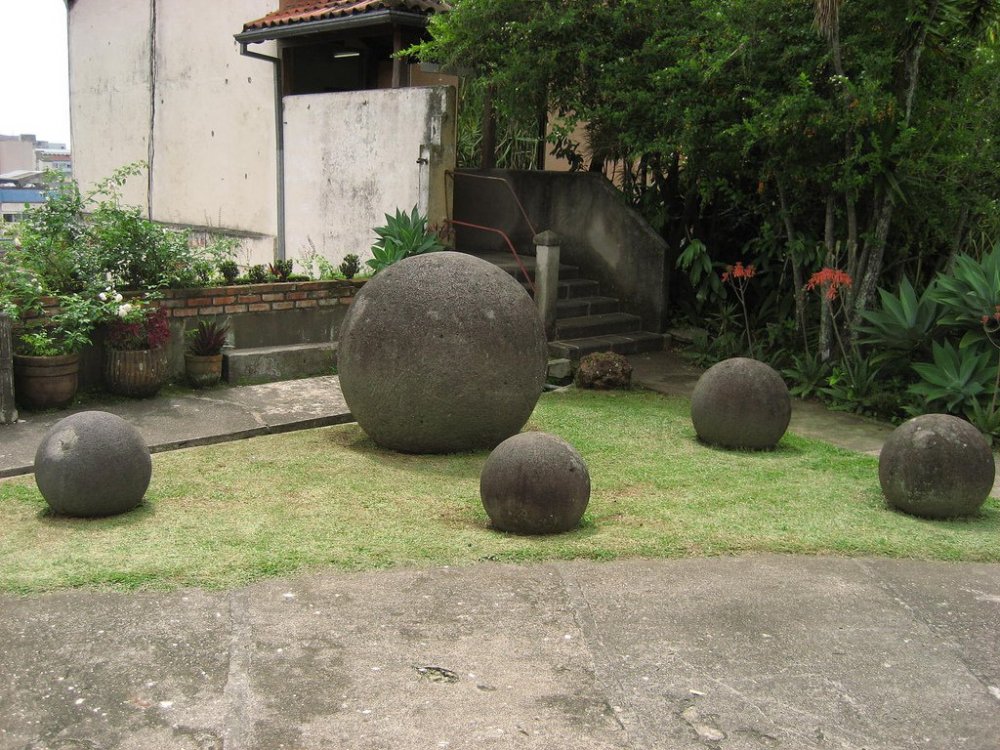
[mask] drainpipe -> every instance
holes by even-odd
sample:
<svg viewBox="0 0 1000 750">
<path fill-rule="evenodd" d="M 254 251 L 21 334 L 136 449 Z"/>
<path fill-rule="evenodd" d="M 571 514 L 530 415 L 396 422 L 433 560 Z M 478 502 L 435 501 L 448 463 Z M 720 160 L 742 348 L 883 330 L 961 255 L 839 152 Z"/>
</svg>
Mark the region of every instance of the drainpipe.
<svg viewBox="0 0 1000 750">
<path fill-rule="evenodd" d="M 281 59 L 248 50 L 248 42 L 240 42 L 240 55 L 269 62 L 274 65 L 274 98 L 276 149 L 276 171 L 277 217 L 276 260 L 285 260 L 286 256 L 285 237 L 285 193 L 284 160 L 283 113 L 282 72 Z"/>
</svg>

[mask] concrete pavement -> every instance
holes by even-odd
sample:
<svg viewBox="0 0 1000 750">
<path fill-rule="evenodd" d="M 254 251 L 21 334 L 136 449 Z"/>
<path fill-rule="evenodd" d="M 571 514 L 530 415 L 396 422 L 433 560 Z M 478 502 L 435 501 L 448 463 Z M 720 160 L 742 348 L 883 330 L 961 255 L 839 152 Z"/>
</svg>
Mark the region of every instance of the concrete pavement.
<svg viewBox="0 0 1000 750">
<path fill-rule="evenodd" d="M 792 750 L 996 750 L 1000 745 L 1000 566 L 882 560 L 755 556 L 667 561 L 577 562 L 516 566 L 498 564 L 351 574 L 326 573 L 269 581 L 227 592 L 118 593 L 75 591 L 25 598 L 0 596 L 0 750 L 121 750 L 436 749 L 520 748 L 598 750 L 742 750 L 780 748 Z"/>
</svg>

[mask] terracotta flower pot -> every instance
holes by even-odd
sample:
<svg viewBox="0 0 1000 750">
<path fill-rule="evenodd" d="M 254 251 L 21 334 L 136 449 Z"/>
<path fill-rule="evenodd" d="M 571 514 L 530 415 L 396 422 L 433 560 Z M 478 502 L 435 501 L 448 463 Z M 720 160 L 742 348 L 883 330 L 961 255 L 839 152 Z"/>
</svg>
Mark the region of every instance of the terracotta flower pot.
<svg viewBox="0 0 1000 750">
<path fill-rule="evenodd" d="M 189 382 L 194 388 L 202 388 L 214 386 L 221 380 L 223 355 L 221 353 L 216 355 L 196 355 L 185 353 L 185 360 L 186 375 Z"/>
<path fill-rule="evenodd" d="M 166 347 L 149 350 L 119 350 L 109 347 L 105 349 L 104 374 L 105 386 L 111 393 L 139 398 L 154 396 L 166 381 L 169 372 L 167 351 Z"/>
<path fill-rule="evenodd" d="M 53 356 L 37 356 L 13 355 L 13 368 L 16 402 L 26 409 L 40 409 L 61 408 L 71 403 L 77 391 L 80 357 L 79 353 Z"/>
</svg>

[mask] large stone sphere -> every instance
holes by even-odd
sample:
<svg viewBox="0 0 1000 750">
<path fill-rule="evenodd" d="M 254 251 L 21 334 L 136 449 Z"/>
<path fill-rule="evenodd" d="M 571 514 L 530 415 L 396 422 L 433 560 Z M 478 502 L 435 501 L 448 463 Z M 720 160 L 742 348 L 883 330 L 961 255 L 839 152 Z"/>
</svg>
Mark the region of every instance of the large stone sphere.
<svg viewBox="0 0 1000 750">
<path fill-rule="evenodd" d="M 71 415 L 54 424 L 42 439 L 35 456 L 35 479 L 41 494 L 54 512 L 68 516 L 87 517 L 107 516 L 130 510 L 140 503 L 150 482 L 152 467 L 149 450 L 139 431 L 119 416 L 99 411 L 87 411 Z"/>
<path fill-rule="evenodd" d="M 456 252 L 438 252 L 408 258 L 387 268 L 367 282 L 352 303 L 342 325 L 338 350 L 338 368 L 342 391 L 352 414 L 369 437 L 384 448 L 411 453 L 444 453 L 493 447 L 523 427 L 543 390 L 548 352 L 543 327 L 531 298 L 510 274 L 476 257 Z"/>
<path fill-rule="evenodd" d="M 706 443 L 734 449 L 762 450 L 774 448 L 787 429 L 791 414 L 791 402 L 787 387 L 777 372 L 765 363 L 750 358 L 732 358 L 718 363 L 701 375 L 694 389 L 691 405 L 691 417 L 698 437 Z"/>
<path fill-rule="evenodd" d="M 587 467 L 580 455 L 568 442 L 554 435 L 528 431 L 509 438 L 496 447 L 487 459 L 480 476 L 480 495 L 485 509 L 494 527 L 500 530 L 524 534 L 550 534 L 571 530 L 578 525 L 588 504 L 590 495 L 590 479 Z"/>
<path fill-rule="evenodd" d="M 965 420 L 945 414 L 927 414 L 908 420 L 891 433 L 884 444 L 879 459 L 879 481 L 886 499 L 891 506 L 914 515 L 932 518 L 945 518 L 975 514 L 990 494 L 995 479 L 995 463 L 991 448 L 980 432 Z"/>
</svg>

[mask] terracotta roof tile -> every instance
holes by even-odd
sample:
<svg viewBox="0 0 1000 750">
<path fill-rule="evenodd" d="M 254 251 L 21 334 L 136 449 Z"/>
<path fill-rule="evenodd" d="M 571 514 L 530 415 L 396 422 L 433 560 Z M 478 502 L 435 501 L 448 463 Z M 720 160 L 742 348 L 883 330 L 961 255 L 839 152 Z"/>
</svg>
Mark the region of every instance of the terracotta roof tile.
<svg viewBox="0 0 1000 750">
<path fill-rule="evenodd" d="M 244 31 L 296 24 L 306 22 L 352 15 L 361 15 L 382 10 L 394 10 L 428 14 L 450 10 L 449 4 L 443 0 L 292 0 L 279 9 L 261 18 L 244 24 Z"/>
</svg>

